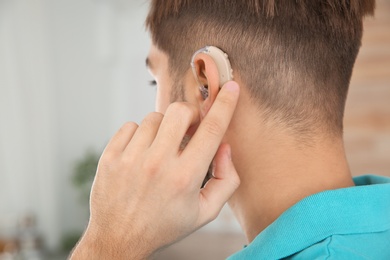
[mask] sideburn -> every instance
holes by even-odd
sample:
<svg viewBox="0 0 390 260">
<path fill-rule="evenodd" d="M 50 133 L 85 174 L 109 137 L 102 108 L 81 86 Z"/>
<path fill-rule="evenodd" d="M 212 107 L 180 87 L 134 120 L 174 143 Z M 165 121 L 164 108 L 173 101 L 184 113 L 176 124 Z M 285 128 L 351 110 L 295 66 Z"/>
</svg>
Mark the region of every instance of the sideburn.
<svg viewBox="0 0 390 260">
<path fill-rule="evenodd" d="M 183 83 L 182 80 L 174 80 L 174 82 L 172 86 L 172 90 L 170 96 L 170 103 L 177 102 L 185 102 L 185 88 Z"/>
</svg>

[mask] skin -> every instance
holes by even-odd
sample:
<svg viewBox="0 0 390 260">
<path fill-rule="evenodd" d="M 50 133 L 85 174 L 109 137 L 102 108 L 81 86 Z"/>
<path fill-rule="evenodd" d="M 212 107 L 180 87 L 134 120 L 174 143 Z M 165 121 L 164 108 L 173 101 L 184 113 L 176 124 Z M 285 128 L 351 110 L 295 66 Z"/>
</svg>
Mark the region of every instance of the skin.
<svg viewBox="0 0 390 260">
<path fill-rule="evenodd" d="M 205 100 L 201 97 L 196 80 L 189 69 L 182 79 L 185 90 L 185 102 L 171 103 L 170 99 L 173 82 L 169 72 L 167 55 L 152 45 L 148 58 L 150 72 L 157 82 L 156 112 L 147 116 L 139 127 L 134 123 L 126 123 L 112 139 L 106 148 L 100 160 L 91 195 L 91 214 L 88 228 L 72 255 L 71 259 L 146 259 L 159 249 L 184 237 L 214 219 L 227 201 L 238 219 L 249 242 L 287 209 L 306 196 L 326 190 L 354 186 L 345 155 L 342 138 L 319 133 L 309 146 L 302 146 L 291 133 L 272 122 L 263 123 L 261 110 L 252 102 L 244 84 L 240 80 L 238 72 L 234 74 L 236 82 L 229 82 L 220 89 L 216 65 L 207 55 L 199 54 L 194 60 L 202 82 L 208 86 L 209 97 Z M 199 189 L 207 169 L 214 157 L 214 176 L 203 189 Z M 185 150 L 180 151 L 180 144 L 185 133 L 193 136 Z"/>
<path fill-rule="evenodd" d="M 235 79 L 240 86 L 240 96 L 235 112 L 223 140 L 232 146 L 233 161 L 241 180 L 241 184 L 229 201 L 230 206 L 238 219 L 246 235 L 248 242 L 252 241 L 255 237 L 287 209 L 305 197 L 326 190 L 349 187 L 354 185 L 346 158 L 342 136 L 331 136 L 326 133 L 316 132 L 316 139 L 308 146 L 302 146 L 296 139 L 294 134 L 269 121 L 265 125 L 262 116 L 262 110 L 252 101 L 245 85 L 239 78 L 239 74 L 235 73 Z M 186 86 L 185 99 L 197 106 L 201 114 L 205 115 L 217 96 L 219 91 L 218 72 L 214 63 L 207 55 L 199 54 L 195 60 L 198 70 L 202 72 L 201 82 L 209 88 L 209 99 L 203 100 L 198 89 L 198 85 L 191 71 L 188 71 L 183 80 Z M 169 104 L 169 95 L 173 81 L 169 76 L 168 59 L 167 55 L 156 47 L 152 45 L 149 56 L 152 64 L 151 73 L 157 81 L 159 90 L 157 96 L 156 109 L 163 113 Z"/>
<path fill-rule="evenodd" d="M 148 115 L 139 126 L 132 122 L 126 123 L 112 138 L 101 156 L 91 193 L 90 206 L 90 220 L 85 233 L 73 252 L 71 259 L 145 259 L 161 248 L 182 238 L 216 218 L 221 209 L 239 185 L 239 179 L 231 159 L 231 150 L 229 145 L 221 142 L 233 115 L 239 97 L 239 86 L 234 82 L 229 82 L 224 86 L 208 111 L 207 115 L 202 116 L 197 106 L 188 102 L 178 102 L 171 104 L 161 97 L 168 97 L 165 92 L 160 92 L 156 107 L 164 108 Z M 199 188 L 214 157 L 214 176 L 203 189 Z M 180 147 L 182 140 L 187 133 L 193 137 L 183 151 Z M 159 78 L 159 82 L 165 79 Z"/>
</svg>

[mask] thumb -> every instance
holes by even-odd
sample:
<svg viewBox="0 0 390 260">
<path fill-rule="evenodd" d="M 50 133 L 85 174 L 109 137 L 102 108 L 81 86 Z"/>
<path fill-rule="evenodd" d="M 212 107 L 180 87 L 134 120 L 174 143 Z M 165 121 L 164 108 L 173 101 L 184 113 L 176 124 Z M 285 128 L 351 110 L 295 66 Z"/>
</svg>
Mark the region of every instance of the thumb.
<svg viewBox="0 0 390 260">
<path fill-rule="evenodd" d="M 229 199 L 240 184 L 240 180 L 235 168 L 231 159 L 231 150 L 230 145 L 225 143 L 220 145 L 215 157 L 215 166 L 213 175 L 214 177 L 209 180 L 206 185 L 202 190 L 200 194 L 201 198 L 200 199 L 201 207 L 200 218 L 203 223 L 204 224 L 211 221 L 217 217 L 223 206 Z"/>
</svg>

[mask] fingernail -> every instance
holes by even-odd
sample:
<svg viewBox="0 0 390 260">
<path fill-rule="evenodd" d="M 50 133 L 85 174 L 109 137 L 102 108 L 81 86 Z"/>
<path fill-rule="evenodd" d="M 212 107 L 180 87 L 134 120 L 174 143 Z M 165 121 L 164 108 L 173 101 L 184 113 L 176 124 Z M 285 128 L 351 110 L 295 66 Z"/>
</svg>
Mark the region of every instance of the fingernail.
<svg viewBox="0 0 390 260">
<path fill-rule="evenodd" d="M 234 92 L 238 91 L 239 87 L 237 83 L 233 81 L 231 81 L 227 82 L 224 86 L 224 88 L 232 92 Z"/>
</svg>

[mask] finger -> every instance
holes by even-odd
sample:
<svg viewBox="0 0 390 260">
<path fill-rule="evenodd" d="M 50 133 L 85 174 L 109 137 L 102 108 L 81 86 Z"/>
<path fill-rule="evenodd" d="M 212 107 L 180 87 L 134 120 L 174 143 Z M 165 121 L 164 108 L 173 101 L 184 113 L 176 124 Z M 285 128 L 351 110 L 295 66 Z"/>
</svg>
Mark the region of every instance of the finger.
<svg viewBox="0 0 390 260">
<path fill-rule="evenodd" d="M 156 136 L 158 130 L 163 119 L 163 114 L 156 112 L 154 112 L 147 115 L 143 120 L 134 135 L 132 139 L 126 148 L 124 153 L 131 153 L 135 150 L 143 150 L 149 148 L 153 142 Z"/>
<path fill-rule="evenodd" d="M 216 218 L 224 205 L 232 195 L 238 187 L 240 182 L 239 177 L 236 171 L 231 159 L 231 155 L 230 146 L 227 144 L 222 144 L 219 149 L 215 157 L 215 161 L 214 178 L 210 179 L 202 190 L 200 194 L 201 205 L 200 216 L 201 225 L 209 222 Z"/>
<path fill-rule="evenodd" d="M 154 142 L 152 146 L 158 148 L 162 148 L 173 153 L 177 153 L 179 151 L 183 138 L 187 132 L 190 127 L 200 122 L 200 115 L 198 109 L 193 105 L 189 103 L 179 102 L 175 102 L 170 105 L 167 110 L 162 121 L 156 137 Z"/>
<path fill-rule="evenodd" d="M 208 162 L 205 164 L 196 164 L 199 166 L 194 170 L 199 171 L 205 171 L 214 156 L 227 129 L 234 112 L 238 100 L 239 92 L 239 86 L 234 81 L 230 81 L 223 86 L 208 113 L 200 124 L 198 128 L 187 147 L 188 148 L 184 150 L 183 155 L 192 160 L 195 158 L 202 162 Z"/>
<path fill-rule="evenodd" d="M 138 127 L 137 123 L 132 122 L 128 122 L 123 125 L 111 139 L 107 145 L 105 149 L 103 154 L 109 152 L 113 154 L 114 156 L 123 152 L 128 144 L 132 138 Z"/>
</svg>

